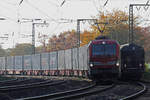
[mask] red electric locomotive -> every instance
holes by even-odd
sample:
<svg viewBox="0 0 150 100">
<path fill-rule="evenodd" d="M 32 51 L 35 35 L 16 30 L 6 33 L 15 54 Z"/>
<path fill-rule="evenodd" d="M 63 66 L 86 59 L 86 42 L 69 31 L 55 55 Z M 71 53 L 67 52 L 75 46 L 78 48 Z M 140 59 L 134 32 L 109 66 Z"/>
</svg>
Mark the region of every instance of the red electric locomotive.
<svg viewBox="0 0 150 100">
<path fill-rule="evenodd" d="M 89 43 L 89 73 L 91 78 L 93 79 L 97 78 L 99 79 L 108 78 L 112 78 L 116 77 L 115 78 L 119 76 L 119 68 L 120 70 L 119 63 L 119 56 L 120 46 L 117 41 L 113 40 L 110 39 L 104 36 L 100 36 L 102 37 L 98 37 L 94 40 Z"/>
</svg>

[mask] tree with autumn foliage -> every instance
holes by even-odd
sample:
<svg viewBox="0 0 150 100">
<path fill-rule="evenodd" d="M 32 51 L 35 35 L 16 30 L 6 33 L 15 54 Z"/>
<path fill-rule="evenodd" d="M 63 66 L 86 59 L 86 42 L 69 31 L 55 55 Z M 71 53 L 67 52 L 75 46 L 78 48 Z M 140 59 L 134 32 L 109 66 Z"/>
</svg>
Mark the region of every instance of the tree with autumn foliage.
<svg viewBox="0 0 150 100">
<path fill-rule="evenodd" d="M 96 23 L 98 24 L 91 25 L 92 32 L 91 30 L 91 32 L 87 31 L 85 31 L 82 33 L 81 34 L 81 46 L 82 46 L 89 43 L 90 41 L 95 39 L 97 36 L 104 35 L 110 37 L 112 39 L 116 40 L 121 44 L 123 44 L 128 43 L 129 39 L 128 41 L 129 35 L 129 30 L 128 15 L 127 13 L 119 10 L 114 10 L 111 12 L 106 12 L 108 13 L 101 12 L 96 16 L 97 21 Z M 136 31 L 139 30 L 139 27 L 137 26 L 139 17 L 135 16 L 137 17 L 134 17 L 134 24 L 135 22 L 134 28 L 136 33 L 135 33 L 138 39 L 137 33 L 141 31 Z"/>
<path fill-rule="evenodd" d="M 106 12 L 108 13 L 101 12 L 98 16 L 98 23 L 101 23 L 97 25 L 99 26 L 93 25 L 92 27 L 93 31 L 92 33 L 99 35 L 103 35 L 108 36 L 113 39 L 119 41 L 120 44 L 123 44 L 128 42 L 128 21 L 127 23 L 128 19 L 128 14 L 125 12 L 118 10 L 114 10 L 111 12 Z M 101 33 L 99 32 L 97 27 L 100 27 L 102 31 Z M 103 24 L 104 23 L 106 24 Z"/>
<path fill-rule="evenodd" d="M 146 26 L 148 27 L 141 27 L 139 30 L 139 34 L 140 36 L 138 40 L 137 39 L 137 43 L 144 47 L 145 53 L 146 62 L 150 62 L 150 43 L 149 45 L 150 37 L 150 26 Z"/>
<path fill-rule="evenodd" d="M 49 39 L 47 46 L 47 51 L 51 51 L 62 50 L 73 48 L 77 46 L 77 37 L 76 39 L 77 35 L 76 37 L 76 31 L 74 30 L 70 30 L 72 31 L 66 31 L 59 34 L 58 36 L 54 35 L 50 38 Z"/>
<path fill-rule="evenodd" d="M 5 56 L 6 56 L 6 52 L 2 47 L 0 44 L 0 57 Z"/>
<path fill-rule="evenodd" d="M 92 32 L 91 30 L 91 32 L 87 31 L 82 32 L 80 37 L 81 41 L 81 46 L 82 46 L 89 43 L 90 41 L 95 39 L 98 36 L 103 35 L 107 36 L 111 38 L 119 41 L 119 43 L 123 44 L 128 42 L 128 14 L 125 12 L 118 10 L 113 10 L 113 12 L 106 12 L 108 13 L 101 12 L 96 16 L 97 21 L 96 23 L 98 24 L 91 25 Z"/>
<path fill-rule="evenodd" d="M 23 44 L 18 44 L 14 47 L 16 48 L 12 48 L 9 53 L 10 53 L 9 56 L 13 56 L 22 55 L 29 55 L 30 54 L 31 56 L 32 52 L 31 53 L 32 49 L 32 45 L 28 43 L 21 43 Z"/>
<path fill-rule="evenodd" d="M 97 20 L 98 25 L 91 25 L 91 27 L 92 31 L 89 31 L 85 30 L 81 33 L 80 34 L 80 46 L 86 45 L 87 44 L 92 40 L 94 40 L 97 36 L 104 35 L 105 35 L 111 38 L 112 39 L 117 40 L 120 44 L 124 44 L 129 42 L 129 30 L 128 15 L 126 12 L 118 10 L 114 10 L 111 12 L 106 12 L 108 13 L 101 12 L 95 17 Z M 54 35 L 53 37 L 49 38 L 49 42 L 47 45 L 47 51 L 53 51 L 72 48 L 77 46 L 77 32 L 74 30 L 70 31 L 67 31 L 63 32 L 59 35 L 58 36 Z M 133 42 L 139 45 L 143 46 L 146 52 L 146 60 L 149 61 L 150 59 L 150 52 L 149 54 L 150 48 L 148 43 L 149 41 L 149 27 L 144 28 L 140 26 L 138 26 L 140 17 L 139 16 L 135 16 L 134 19 L 134 40 Z M 99 26 L 99 30 L 98 28 Z"/>
<path fill-rule="evenodd" d="M 40 32 L 38 36 L 38 41 L 42 44 L 42 48 L 41 46 L 37 48 L 37 52 L 43 51 L 41 52 L 46 52 L 46 39 L 48 39 L 48 35 L 44 34 L 40 34 Z M 42 50 L 40 50 L 41 47 Z"/>
<path fill-rule="evenodd" d="M 89 43 L 91 41 L 95 39 L 94 34 L 93 36 L 92 32 L 85 30 L 84 32 L 80 34 L 80 42 L 81 40 L 80 46 L 82 46 Z"/>
<path fill-rule="evenodd" d="M 84 32 L 80 33 L 80 42 L 81 42 L 80 46 L 86 45 L 87 44 L 92 40 L 93 40 L 98 36 L 102 35 L 106 35 L 115 40 L 119 41 L 120 44 L 123 44 L 128 42 L 129 32 L 128 31 L 128 14 L 125 12 L 118 10 L 114 10 L 111 12 L 106 12 L 108 13 L 101 12 L 96 16 L 97 21 L 95 25 L 91 25 L 91 27 L 92 31 L 89 31 L 85 30 Z M 67 31 L 63 32 L 58 36 L 54 36 L 49 39 L 48 47 L 48 51 L 52 51 L 57 50 L 71 48 L 76 46 L 77 42 L 77 35 L 75 30 L 71 30 L 73 31 Z M 138 20 L 138 17 L 135 17 L 134 20 L 135 21 L 134 23 L 136 24 L 136 20 Z"/>
</svg>

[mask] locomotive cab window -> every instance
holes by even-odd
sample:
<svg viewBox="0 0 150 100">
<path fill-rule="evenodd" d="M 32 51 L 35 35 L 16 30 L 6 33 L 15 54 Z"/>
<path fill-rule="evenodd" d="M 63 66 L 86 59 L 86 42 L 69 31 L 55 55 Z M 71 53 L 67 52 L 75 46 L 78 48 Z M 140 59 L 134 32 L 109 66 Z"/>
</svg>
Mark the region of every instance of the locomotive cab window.
<svg viewBox="0 0 150 100">
<path fill-rule="evenodd" d="M 95 44 L 93 45 L 92 46 L 92 55 L 95 56 L 105 56 L 103 55 L 108 56 L 112 56 L 116 55 L 116 44 L 104 44 L 106 45 L 102 44 Z"/>
<path fill-rule="evenodd" d="M 93 45 L 92 46 L 92 54 L 93 56 L 104 55 L 105 51 L 104 53 L 105 49 L 104 51 L 104 46 L 103 45 L 95 44 Z"/>
</svg>

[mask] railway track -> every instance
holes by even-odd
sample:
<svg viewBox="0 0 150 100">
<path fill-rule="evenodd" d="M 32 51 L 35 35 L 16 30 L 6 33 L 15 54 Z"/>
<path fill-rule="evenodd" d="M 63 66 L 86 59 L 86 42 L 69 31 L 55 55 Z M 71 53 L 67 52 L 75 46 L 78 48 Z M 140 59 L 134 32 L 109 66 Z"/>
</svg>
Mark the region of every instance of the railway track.
<svg viewBox="0 0 150 100">
<path fill-rule="evenodd" d="M 136 98 L 136 100 L 150 100 L 150 81 L 140 81 L 145 84 L 147 88 L 147 91 L 142 95 Z"/>
<path fill-rule="evenodd" d="M 113 85 L 103 88 L 96 87 L 96 90 L 93 90 L 95 89 L 86 92 L 80 93 L 70 94 L 72 95 L 69 94 L 68 96 L 64 96 L 55 98 L 52 98 L 52 100 L 62 100 L 73 99 L 81 97 L 85 97 L 86 96 L 95 94 L 105 92 L 103 91 L 108 91 L 112 89 L 114 89 L 112 87 L 116 88 L 114 87 L 117 85 Z M 136 83 L 142 88 L 140 90 L 136 92 L 126 96 L 125 97 L 117 98 L 117 100 L 125 100 L 133 99 L 142 94 L 146 91 L 146 86 L 142 83 Z M 116 99 L 111 98 L 113 99 L 111 100 L 116 100 Z M 102 100 L 104 99 L 99 99 Z M 109 98 L 108 100 L 110 100 Z"/>
<path fill-rule="evenodd" d="M 15 90 L 24 89 L 38 87 L 40 85 L 44 84 L 48 84 L 52 82 L 52 81 L 48 80 L 48 81 L 33 83 L 23 84 L 19 85 L 7 86 L 0 87 L 0 92 L 14 91 Z"/>
<path fill-rule="evenodd" d="M 121 83 L 118 84 L 118 82 L 115 87 L 106 91 L 101 92 L 93 95 L 88 96 L 84 96 L 83 94 L 83 97 L 79 99 L 72 99 L 75 100 L 83 100 L 81 99 L 86 100 L 125 100 L 134 99 L 145 92 L 146 91 L 146 87 L 145 84 L 141 83 L 142 82 L 134 83 L 128 83 L 124 82 L 126 83 L 121 82 Z"/>
<path fill-rule="evenodd" d="M 103 91 L 108 91 L 116 87 L 117 84 L 110 85 L 103 87 L 105 86 L 95 85 L 97 84 L 93 84 L 91 85 L 86 87 L 73 90 L 61 92 L 51 94 L 39 96 L 31 97 L 27 98 L 17 99 L 18 100 L 69 100 L 67 99 L 71 100 L 77 98 L 83 97 L 95 94 L 105 92 Z M 110 99 L 113 100 L 126 100 L 133 99 L 142 94 L 146 91 L 146 86 L 142 83 L 139 82 L 137 83 L 136 84 L 137 85 L 141 88 L 135 92 L 135 91 L 125 96 L 119 97 L 116 99 Z M 86 100 L 90 100 L 92 99 L 88 99 Z M 102 100 L 104 99 L 100 99 L 98 100 Z M 125 82 L 124 84 L 126 84 Z M 133 84 L 135 85 L 135 83 Z M 80 100 L 82 100 L 81 98 Z M 108 100 L 110 100 L 109 98 Z"/>
<path fill-rule="evenodd" d="M 119 84 L 105 85 L 107 86 L 102 85 L 98 85 L 94 83 L 95 84 L 92 84 L 88 86 L 76 89 L 60 92 L 52 93 L 44 95 L 37 96 L 24 98 L 16 99 L 17 100 L 66 100 L 71 99 L 71 100 L 73 99 L 78 100 L 78 98 L 85 97 L 87 96 L 89 98 L 88 96 L 94 95 L 96 94 L 100 94 L 104 92 L 107 94 L 111 93 L 112 92 L 111 90 L 115 88 L 119 88 L 116 86 Z M 137 88 L 141 88 L 137 90 L 132 92 L 127 95 L 127 94 L 124 96 L 118 97 L 115 99 L 110 99 L 113 100 L 126 100 L 133 99 L 138 96 L 145 92 L 146 90 L 146 86 L 142 83 L 138 82 L 137 84 L 136 82 L 136 86 L 140 86 Z M 126 83 L 126 82 L 122 84 L 124 84 L 129 85 Z M 91 100 L 92 99 L 87 99 L 87 100 Z M 98 100 L 102 100 L 104 99 L 100 99 Z M 123 83 L 118 83 L 121 84 Z M 111 92 L 106 92 L 109 91 Z M 82 100 L 81 98 L 80 100 Z M 108 100 L 110 100 L 109 98 Z M 135 86 L 135 83 L 134 84 Z"/>
<path fill-rule="evenodd" d="M 19 79 L 16 79 L 18 78 L 14 79 L 13 79 L 0 81 L 0 85 L 2 83 L 6 83 L 13 82 Z"/>
<path fill-rule="evenodd" d="M 0 84 L 1 87 L 6 86 L 10 86 L 19 84 L 27 82 L 27 83 L 32 79 L 13 79 L 15 80 L 10 80 L 2 82 Z"/>
<path fill-rule="evenodd" d="M 114 83 L 110 85 L 101 85 L 94 83 L 90 85 L 86 86 L 81 86 L 78 88 L 68 90 L 56 91 L 53 93 L 45 92 L 44 94 L 40 93 L 38 95 L 28 96 L 30 95 L 19 96 L 21 97 L 14 96 L 12 95 L 16 95 L 18 93 L 25 94 L 23 93 L 28 92 L 30 91 L 31 93 L 35 92 L 30 90 L 41 91 L 42 89 L 39 88 L 44 88 L 43 91 L 48 90 L 53 87 L 54 88 L 63 88 L 63 85 L 58 85 L 65 83 L 65 87 L 64 88 L 68 86 L 68 84 L 66 84 L 64 80 L 55 81 L 53 82 L 50 80 L 45 80 L 45 81 L 37 83 L 28 84 L 18 85 L 14 86 L 0 87 L 0 92 L 3 93 L 7 93 L 5 94 L 13 100 L 15 99 L 16 100 L 69 100 L 83 100 L 81 99 L 88 100 L 96 100 L 92 97 L 96 95 L 96 98 L 98 98 L 98 100 L 125 100 L 134 99 L 136 98 L 136 100 L 144 100 L 146 99 L 142 99 L 141 98 L 145 98 L 143 96 L 139 96 L 140 95 L 144 93 L 146 90 L 148 85 L 149 89 L 150 87 L 150 83 L 138 82 L 137 83 L 123 82 Z M 25 90 L 24 92 L 19 92 L 22 91 Z M 138 99 L 137 98 L 138 96 L 140 99 Z M 146 94 L 147 96 L 150 92 L 147 94 Z M 105 94 L 106 96 L 103 95 Z M 117 94 L 118 96 L 115 95 Z M 148 98 L 147 100 L 149 100 Z"/>
<path fill-rule="evenodd" d="M 125 100 L 134 99 L 141 95 L 145 92 L 146 92 L 147 89 L 146 85 L 140 82 L 136 83 L 142 87 L 143 88 L 139 91 L 137 91 L 137 92 L 127 96 L 119 99 L 120 100 Z"/>
<path fill-rule="evenodd" d="M 45 95 L 38 96 L 25 98 L 19 99 L 17 100 L 44 100 L 49 99 L 54 100 L 58 100 L 71 99 L 77 97 L 93 94 L 99 92 L 105 91 L 105 90 L 113 88 L 115 85 L 113 84 L 114 85 L 104 86 L 100 86 L 95 84 L 97 83 L 94 83 L 90 85 L 85 87 L 80 88 L 67 91 L 60 92 L 54 93 L 49 94 Z"/>
<path fill-rule="evenodd" d="M 11 98 L 11 100 L 13 100 L 19 98 L 21 97 L 19 96 L 23 97 L 22 96 L 27 93 L 31 94 L 31 91 L 34 91 L 35 89 L 35 92 L 39 92 L 37 90 L 41 89 L 39 88 L 45 88 L 46 90 L 46 87 L 54 86 L 57 85 L 62 84 L 66 82 L 65 80 L 51 81 L 53 80 L 44 80 L 46 81 L 29 84 L 26 84 L 11 86 L 0 87 L 0 96 L 3 97 L 3 96 L 6 97 Z M 33 95 L 29 95 L 31 96 Z"/>
<path fill-rule="evenodd" d="M 36 88 L 36 90 L 34 91 L 29 91 L 35 94 L 30 95 L 32 94 L 29 95 L 27 94 L 23 96 L 22 95 L 22 99 L 20 100 L 24 99 L 22 100 L 27 99 L 26 97 L 28 97 L 28 99 L 29 99 L 34 96 L 34 97 L 38 97 L 42 95 L 42 96 L 46 94 L 56 94 L 61 92 L 61 94 L 64 90 L 65 91 L 71 90 L 76 88 L 77 90 L 78 87 L 82 87 L 86 85 L 86 86 L 89 85 L 89 82 L 87 85 L 87 81 L 86 83 L 81 81 L 82 82 L 76 81 L 77 82 L 68 80 L 67 82 L 67 79 L 65 84 L 64 84 L 49 86 L 44 87 L 46 88 L 39 89 L 41 88 Z M 19 100 L 20 97 L 12 97 L 16 99 L 18 98 Z M 25 92 L 27 93 L 27 91 Z"/>
<path fill-rule="evenodd" d="M 0 87 L 0 92 L 5 92 L 18 91 L 24 89 L 32 89 L 38 87 L 42 87 L 55 85 L 64 83 L 65 81 L 52 82 L 52 80 L 49 80 L 41 82 L 27 84 L 19 85 L 8 86 Z"/>
</svg>

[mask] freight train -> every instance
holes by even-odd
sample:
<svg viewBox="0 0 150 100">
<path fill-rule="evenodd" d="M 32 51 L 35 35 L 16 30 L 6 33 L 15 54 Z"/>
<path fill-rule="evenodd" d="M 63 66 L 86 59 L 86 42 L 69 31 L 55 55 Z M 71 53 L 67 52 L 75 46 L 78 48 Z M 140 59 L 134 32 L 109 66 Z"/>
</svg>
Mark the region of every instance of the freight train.
<svg viewBox="0 0 150 100">
<path fill-rule="evenodd" d="M 87 64 L 87 51 L 88 47 L 86 46 L 82 46 L 84 47 L 76 48 L 72 48 L 72 49 L 56 51 L 52 52 L 36 54 L 31 55 L 15 56 L 0 57 L 0 74 L 12 74 L 35 75 L 51 75 L 70 76 L 87 76 L 88 65 Z"/>
<path fill-rule="evenodd" d="M 130 75 L 134 78 L 138 77 L 139 79 L 142 75 L 144 70 L 144 62 L 145 64 L 144 55 L 144 49 L 134 44 L 130 44 L 129 46 L 124 46 L 121 50 L 121 54 L 120 51 L 120 46 L 117 41 L 109 39 L 106 37 L 97 37 L 97 38 L 89 43 L 89 44 L 82 47 L 69 49 L 67 50 L 63 50 L 52 52 L 29 55 L 15 56 L 0 57 L 0 74 L 9 74 L 30 75 L 44 75 L 71 76 L 78 76 L 89 77 L 93 79 L 96 78 L 100 79 L 103 78 L 117 78 L 121 75 L 124 77 L 128 77 L 128 75 Z M 121 63 L 120 65 L 120 61 L 121 59 Z"/>
<path fill-rule="evenodd" d="M 108 38 L 103 36 L 104 37 L 98 37 L 94 40 L 90 42 L 89 47 L 89 70 L 90 68 L 89 72 L 92 79 L 94 78 L 98 79 L 109 78 L 115 78 L 113 77 L 117 78 L 119 75 L 119 58 L 120 46 L 117 41 L 109 39 Z"/>
</svg>

